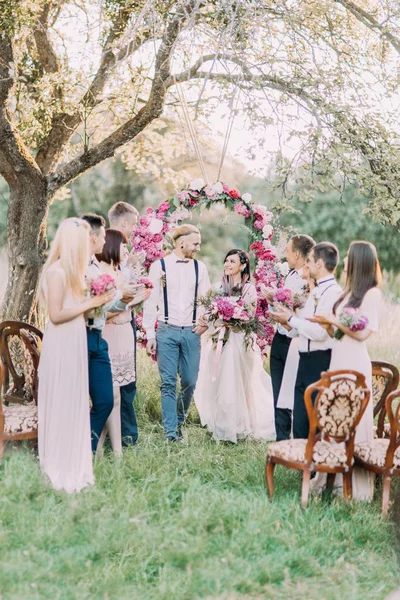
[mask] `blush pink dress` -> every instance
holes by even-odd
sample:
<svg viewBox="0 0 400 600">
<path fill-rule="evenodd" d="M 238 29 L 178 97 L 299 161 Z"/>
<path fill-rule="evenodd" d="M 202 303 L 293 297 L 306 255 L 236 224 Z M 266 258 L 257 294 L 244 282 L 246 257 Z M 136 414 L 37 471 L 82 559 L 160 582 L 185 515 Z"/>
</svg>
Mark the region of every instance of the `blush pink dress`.
<svg viewBox="0 0 400 600">
<path fill-rule="evenodd" d="M 64 490 L 69 493 L 77 492 L 94 483 L 92 461 L 89 404 L 87 336 L 83 314 L 68 322 L 56 325 L 49 320 L 44 333 L 39 369 L 38 406 L 38 442 L 40 466 L 49 479 L 53 487 L 58 490 Z M 64 301 L 64 306 L 76 304 L 77 300 L 66 294 Z M 65 273 L 57 261 L 49 270 L 59 270 L 65 281 Z M 45 283 L 44 292 L 47 298 L 47 287 Z"/>
</svg>

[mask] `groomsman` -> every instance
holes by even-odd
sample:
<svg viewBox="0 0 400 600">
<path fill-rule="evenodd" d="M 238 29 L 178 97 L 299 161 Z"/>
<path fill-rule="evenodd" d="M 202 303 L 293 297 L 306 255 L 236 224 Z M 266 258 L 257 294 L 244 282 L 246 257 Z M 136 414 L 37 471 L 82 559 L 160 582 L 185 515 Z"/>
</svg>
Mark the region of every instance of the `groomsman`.
<svg viewBox="0 0 400 600">
<path fill-rule="evenodd" d="M 176 249 L 164 258 L 153 263 L 148 275 L 154 286 L 151 296 L 144 304 L 143 324 L 148 338 L 147 351 L 151 353 L 157 352 L 158 365 L 161 381 L 161 396 L 163 425 L 168 441 L 175 442 L 183 437 L 181 427 L 188 412 L 197 380 L 200 360 L 200 335 L 208 328 L 198 324 L 197 298 L 207 293 L 210 288 L 210 283 L 206 265 L 194 258 L 200 249 L 201 241 L 200 231 L 191 224 L 178 226 L 172 233 Z M 178 372 L 180 376 L 180 393 L 176 394 Z M 155 332 L 155 324 L 158 320 L 157 334 Z"/>
<path fill-rule="evenodd" d="M 335 280 L 334 273 L 339 260 L 339 252 L 335 245 L 329 242 L 321 242 L 312 249 L 307 260 L 310 276 L 316 280 L 317 284 L 308 299 L 301 313 L 301 317 L 296 316 L 294 312 L 282 306 L 277 307 L 273 318 L 282 324 L 288 324 L 299 336 L 299 347 L 300 357 L 295 389 L 295 395 L 293 421 L 293 438 L 308 438 L 309 423 L 304 401 L 304 393 L 307 387 L 320 379 L 321 372 L 329 370 L 333 341 L 325 329 L 318 324 L 306 320 L 316 314 L 325 315 L 332 315 L 333 307 L 343 290 Z"/>
<path fill-rule="evenodd" d="M 133 292 L 130 286 L 126 286 L 123 291 L 123 297 L 115 298 L 111 303 L 103 306 L 101 314 L 92 318 L 85 314 L 88 345 L 89 375 L 89 392 L 92 403 L 90 418 L 92 437 L 92 451 L 96 451 L 98 442 L 108 417 L 112 411 L 114 402 L 111 366 L 108 350 L 108 345 L 102 336 L 102 331 L 105 325 L 107 312 L 120 312 L 125 310 L 126 306 L 133 298 Z M 100 265 L 95 256 L 101 253 L 105 242 L 105 219 L 101 216 L 89 213 L 80 217 L 89 223 L 91 228 L 90 235 L 91 252 L 92 256 L 85 275 L 89 281 L 101 275 Z"/>
<path fill-rule="evenodd" d="M 120 387 L 120 391 L 121 401 L 120 405 L 121 409 L 121 428 L 122 446 L 128 446 L 133 445 L 137 442 L 138 436 L 138 427 L 134 407 L 134 401 L 137 387 L 136 380 L 127 385 Z M 117 230 L 125 234 L 130 241 L 137 223 L 139 214 L 136 208 L 125 202 L 118 202 L 110 208 L 108 215 L 110 228 Z M 134 317 L 134 313 L 132 310 L 132 320 L 131 322 L 134 333 L 135 345 L 135 374 L 137 378 L 136 361 L 136 330 Z M 128 265 L 123 267 L 124 271 L 131 269 L 128 258 Z M 128 257 L 132 260 L 132 256 Z"/>
<path fill-rule="evenodd" d="M 273 391 L 275 414 L 275 425 L 277 441 L 289 439 L 291 435 L 292 425 L 292 410 L 287 408 L 277 408 L 277 404 L 282 383 L 284 371 L 291 342 L 293 335 L 283 325 L 279 324 L 271 346 L 270 363 L 270 369 Z M 295 293 L 301 294 L 307 282 L 302 278 L 302 270 L 308 255 L 315 244 L 314 240 L 308 235 L 295 235 L 289 241 L 287 245 L 285 255 L 288 265 L 291 270 L 285 280 L 285 287 L 291 290 Z M 275 290 L 264 288 L 262 292 L 265 298 L 272 304 Z"/>
</svg>

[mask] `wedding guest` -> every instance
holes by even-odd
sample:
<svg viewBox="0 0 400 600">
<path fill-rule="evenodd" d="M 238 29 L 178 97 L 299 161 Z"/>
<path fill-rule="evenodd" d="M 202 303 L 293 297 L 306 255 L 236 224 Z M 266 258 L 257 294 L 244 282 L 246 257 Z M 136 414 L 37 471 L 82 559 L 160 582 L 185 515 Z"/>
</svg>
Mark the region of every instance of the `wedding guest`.
<svg viewBox="0 0 400 600">
<path fill-rule="evenodd" d="M 293 419 L 293 438 L 308 438 L 309 424 L 304 401 L 304 392 L 309 385 L 320 379 L 321 372 L 329 369 L 331 357 L 333 342 L 326 330 L 319 323 L 311 323 L 307 318 L 316 315 L 332 315 L 334 305 L 342 291 L 335 279 L 334 274 L 339 258 L 339 252 L 335 245 L 329 242 L 321 242 L 312 249 L 307 259 L 310 275 L 317 281 L 317 286 L 309 296 L 300 316 L 296 316 L 295 312 L 283 306 L 277 306 L 271 314 L 272 318 L 282 324 L 288 324 L 299 336 L 299 350 L 300 356 L 295 387 Z"/>
<path fill-rule="evenodd" d="M 200 231 L 194 225 L 186 224 L 176 228 L 171 235 L 175 245 L 175 250 L 163 259 L 156 261 L 150 267 L 149 278 L 154 286 L 151 296 L 144 306 L 143 324 L 148 338 L 147 351 L 152 354 L 157 350 L 158 367 L 161 379 L 161 396 L 163 425 L 168 441 L 173 442 L 183 438 L 182 427 L 189 409 L 198 376 L 200 357 L 200 335 L 208 328 L 197 323 L 198 313 L 197 298 L 206 294 L 210 287 L 209 278 L 205 264 L 194 259 L 200 249 L 201 241 Z M 176 394 L 178 372 L 180 376 L 180 393 Z M 156 320 L 159 325 L 155 334 Z"/>
<path fill-rule="evenodd" d="M 355 442 L 358 443 L 373 440 L 373 424 L 372 367 L 366 344 L 366 340 L 379 329 L 379 321 L 381 301 L 381 293 L 379 288 L 382 277 L 378 258 L 375 246 L 367 241 L 356 241 L 351 243 L 344 261 L 344 270 L 346 274 L 346 282 L 343 292 L 335 303 L 333 309 L 333 315 L 327 314 L 316 315 L 312 320 L 323 326 L 332 338 L 337 328 L 345 335 L 340 339 L 334 339 L 330 366 L 330 370 L 350 369 L 364 374 L 368 386 L 371 392 L 370 400 L 363 416 L 357 428 Z M 353 498 L 363 500 L 371 500 L 373 496 L 373 475 L 360 468 L 356 467 L 353 471 Z M 368 320 L 366 327 L 359 331 L 353 331 L 340 323 L 340 315 L 344 308 L 358 309 L 360 314 Z M 336 476 L 335 485 L 342 483 L 342 477 Z"/>
<path fill-rule="evenodd" d="M 273 339 L 270 356 L 270 371 L 271 375 L 274 399 L 275 417 L 275 424 L 277 441 L 289 439 L 291 435 L 292 425 L 292 409 L 277 406 L 283 380 L 286 363 L 292 340 L 292 334 L 290 334 L 290 327 L 286 328 L 282 324 L 278 324 L 277 330 Z M 305 285 L 305 281 L 301 275 L 309 253 L 315 244 L 314 240 L 308 235 L 300 234 L 292 237 L 287 244 L 285 255 L 290 271 L 286 277 L 284 287 L 289 289 L 296 293 L 302 293 Z M 270 289 L 263 286 L 261 291 L 264 296 L 272 305 L 275 289 Z"/>
<path fill-rule="evenodd" d="M 136 379 L 128 384 L 121 385 L 119 389 L 120 393 L 121 423 L 121 428 L 122 442 L 123 446 L 127 446 L 135 444 L 138 438 L 138 427 L 134 407 L 134 401 L 136 393 Z M 111 229 L 119 231 L 125 235 L 129 242 L 137 223 L 139 214 L 136 208 L 130 204 L 122 201 L 113 205 L 108 212 L 108 217 Z M 126 281 L 133 281 L 138 277 L 135 268 L 145 257 L 132 251 L 121 268 L 127 276 Z M 134 346 L 134 356 L 135 374 L 136 372 L 136 329 L 135 324 L 134 313 L 132 310 L 131 315 L 131 324 L 133 332 Z"/>
<path fill-rule="evenodd" d="M 137 304 L 149 298 L 150 291 L 145 289 L 143 285 L 138 285 L 133 299 L 125 311 L 108 317 L 103 332 L 103 338 L 107 342 L 112 371 L 113 385 L 114 407 L 107 421 L 98 445 L 97 452 L 101 451 L 106 433 L 108 432 L 114 453 L 118 456 L 122 456 L 121 425 L 121 388 L 128 386 L 136 381 L 134 335 L 131 323 L 131 303 Z M 122 288 L 126 279 L 126 273 L 118 268 L 128 258 L 127 237 L 119 231 L 107 228 L 105 242 L 101 254 L 96 255 L 102 273 L 106 273 L 113 277 L 118 289 Z"/>
<path fill-rule="evenodd" d="M 99 439 L 108 418 L 113 408 L 114 403 L 112 374 L 107 342 L 102 338 L 102 331 L 105 325 L 107 312 L 119 313 L 125 311 L 127 304 L 133 299 L 134 291 L 131 285 L 125 284 L 120 291 L 114 298 L 112 302 L 103 307 L 100 315 L 90 313 L 86 315 L 86 323 L 89 363 L 89 389 L 92 405 L 90 414 L 92 437 L 92 451 L 96 451 Z M 86 278 L 88 282 L 95 279 L 101 275 L 101 269 L 95 255 L 101 253 L 105 242 L 105 219 L 101 216 L 89 213 L 81 216 L 90 226 L 90 245 L 91 257 L 86 272 Z"/>
<path fill-rule="evenodd" d="M 90 254 L 89 225 L 81 219 L 69 218 L 60 225 L 53 242 L 39 282 L 39 299 L 48 309 L 48 321 L 44 334 L 39 369 L 38 406 L 38 441 L 40 465 L 50 480 L 53 487 L 70 493 L 79 491 L 86 486 L 94 483 L 90 436 L 88 365 L 87 343 L 84 313 L 112 301 L 113 292 L 108 292 L 88 299 L 84 297 L 85 281 L 84 277 Z"/>
<path fill-rule="evenodd" d="M 241 331 L 222 329 L 219 334 L 213 323 L 209 323 L 202 350 L 198 382 L 193 396 L 203 425 L 207 425 L 216 440 L 235 442 L 246 437 L 268 441 L 275 439 L 274 408 L 271 379 L 264 369 L 261 353 L 254 337 L 246 343 L 245 334 Z M 248 253 L 239 249 L 232 249 L 226 256 L 224 262 L 224 274 L 218 292 L 229 296 L 233 302 L 243 301 L 249 315 L 255 316 L 257 303 L 257 294 L 255 286 L 250 282 L 250 261 Z M 223 334 L 224 338 L 228 331 L 229 335 L 225 344 L 221 348 L 215 347 L 213 337 Z"/>
</svg>

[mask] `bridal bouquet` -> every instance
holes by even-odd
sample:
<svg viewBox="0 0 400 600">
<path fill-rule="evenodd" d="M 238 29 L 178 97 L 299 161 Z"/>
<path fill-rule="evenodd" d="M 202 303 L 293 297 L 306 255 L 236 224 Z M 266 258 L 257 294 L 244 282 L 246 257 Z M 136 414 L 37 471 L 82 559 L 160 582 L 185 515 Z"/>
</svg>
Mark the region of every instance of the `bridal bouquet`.
<svg viewBox="0 0 400 600">
<path fill-rule="evenodd" d="M 114 279 L 110 274 L 103 273 L 89 282 L 89 290 L 90 296 L 97 296 L 102 294 L 110 290 L 116 289 L 116 284 Z M 94 316 L 101 316 L 103 312 L 103 306 L 98 306 L 93 311 Z"/>
<path fill-rule="evenodd" d="M 354 332 L 363 330 L 367 327 L 368 323 L 368 318 L 361 313 L 360 309 L 356 308 L 348 307 L 341 310 L 339 317 L 339 323 Z M 334 338 L 340 340 L 345 334 L 339 328 L 335 331 Z"/>
<path fill-rule="evenodd" d="M 253 344 L 253 334 L 262 335 L 263 328 L 260 322 L 254 315 L 254 311 L 255 307 L 251 304 L 246 303 L 243 299 L 218 293 L 209 292 L 205 297 L 199 299 L 199 304 L 203 306 L 206 310 L 206 315 L 208 318 L 208 322 L 213 324 L 216 332 L 211 336 L 215 348 L 220 340 L 224 346 L 232 330 L 244 334 L 244 340 L 246 349 Z"/>
<path fill-rule="evenodd" d="M 145 289 L 153 289 L 154 287 L 154 286 L 150 279 L 146 277 L 142 277 L 136 282 L 139 284 L 141 284 L 145 286 Z"/>
</svg>

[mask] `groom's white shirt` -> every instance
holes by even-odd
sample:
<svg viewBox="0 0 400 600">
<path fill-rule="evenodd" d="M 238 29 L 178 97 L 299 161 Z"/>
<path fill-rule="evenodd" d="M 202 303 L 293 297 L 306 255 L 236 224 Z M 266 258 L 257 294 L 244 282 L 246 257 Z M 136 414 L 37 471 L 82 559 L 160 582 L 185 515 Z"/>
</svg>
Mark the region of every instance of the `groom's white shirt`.
<svg viewBox="0 0 400 600">
<path fill-rule="evenodd" d="M 284 287 L 291 290 L 295 294 L 301 294 L 308 282 L 302 278 L 303 269 L 301 268 L 299 269 L 294 269 L 288 273 L 285 279 Z M 280 334 L 290 337 L 294 335 L 280 324 L 279 323 L 277 329 Z"/>
<path fill-rule="evenodd" d="M 333 306 L 340 296 L 342 289 L 332 276 L 326 276 L 317 282 L 317 286 L 313 290 L 299 316 L 291 316 L 289 325 L 298 332 L 299 338 L 299 351 L 302 352 L 331 349 L 333 345 L 333 340 L 324 328 L 317 323 L 313 323 L 307 320 L 308 317 L 312 317 L 314 314 L 321 315 L 331 316 L 333 311 Z"/>
<path fill-rule="evenodd" d="M 193 309 L 195 289 L 195 271 L 193 259 L 188 259 L 188 262 L 176 262 L 182 260 L 173 252 L 165 257 L 168 305 L 168 323 L 177 326 L 192 326 Z M 154 286 L 150 298 L 144 303 L 143 324 L 148 339 L 155 339 L 155 334 L 154 326 L 157 320 L 164 321 L 164 304 L 162 280 L 163 276 L 161 261 L 157 260 L 150 266 L 149 277 Z M 204 263 L 198 260 L 199 273 L 198 298 L 205 295 L 210 290 L 210 282 L 207 269 Z M 201 313 L 197 310 L 197 317 Z"/>
</svg>

